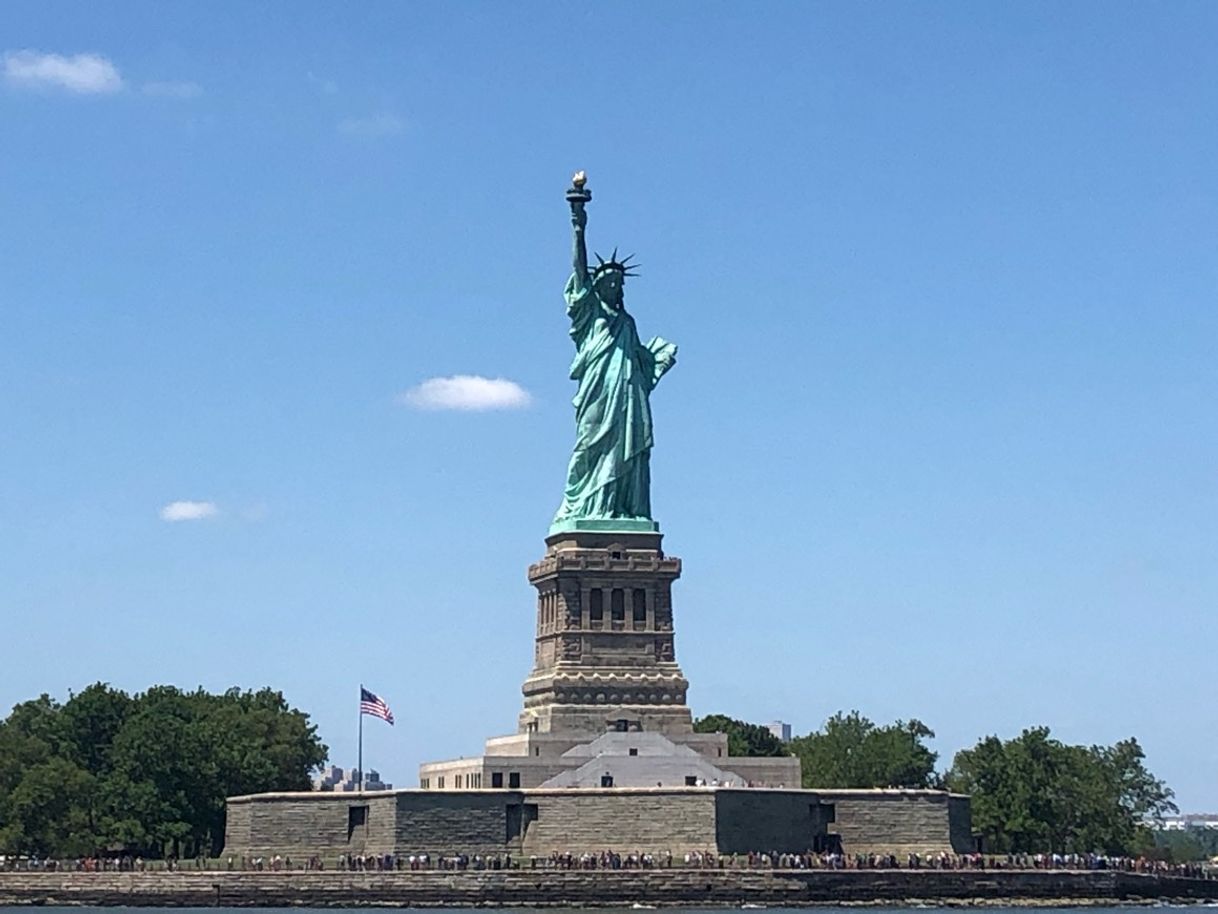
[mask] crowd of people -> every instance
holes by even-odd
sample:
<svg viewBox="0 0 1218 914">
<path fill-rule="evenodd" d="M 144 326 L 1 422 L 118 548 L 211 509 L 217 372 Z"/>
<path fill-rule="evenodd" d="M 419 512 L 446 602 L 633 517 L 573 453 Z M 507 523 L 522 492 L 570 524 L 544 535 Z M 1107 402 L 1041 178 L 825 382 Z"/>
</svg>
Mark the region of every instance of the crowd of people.
<svg viewBox="0 0 1218 914">
<path fill-rule="evenodd" d="M 143 857 L 126 855 L 114 856 L 93 856 L 65 859 L 20 855 L 0 855 L 0 872 L 28 871 L 33 872 L 143 872 L 151 870 L 176 870 L 182 866 L 181 862 L 172 858 L 146 861 Z"/>
<path fill-rule="evenodd" d="M 719 854 L 707 851 L 693 851 L 681 854 L 640 852 L 626 853 L 608 850 L 597 853 L 552 853 L 548 855 L 514 856 L 507 854 L 429 854 L 339 855 L 332 868 L 342 871 L 508 870 L 513 869 L 588 870 L 711 869 L 854 870 L 896 869 L 927 870 L 1114 870 L 1126 872 L 1218 879 L 1218 872 L 1200 863 L 1169 863 L 1160 860 L 1093 854 L 875 854 L 752 852 L 745 854 Z M 194 859 L 184 862 L 172 858 L 150 862 L 139 856 L 87 857 L 65 860 L 0 855 L 0 871 L 93 872 L 140 872 L 188 869 L 269 872 L 326 870 L 330 867 L 320 855 L 298 858 L 278 854 L 269 856 L 230 856 L 222 860 Z"/>
</svg>

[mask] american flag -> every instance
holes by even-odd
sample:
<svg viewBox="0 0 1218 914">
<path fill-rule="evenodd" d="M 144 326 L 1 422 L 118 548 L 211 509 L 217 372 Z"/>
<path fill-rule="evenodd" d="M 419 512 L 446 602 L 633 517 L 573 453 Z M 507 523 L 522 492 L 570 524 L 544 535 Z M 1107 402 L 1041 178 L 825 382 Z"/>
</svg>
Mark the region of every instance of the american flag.
<svg viewBox="0 0 1218 914">
<path fill-rule="evenodd" d="M 361 686 L 360 713 L 377 717 L 392 725 L 394 724 L 394 717 L 385 701 L 380 697 Z"/>
</svg>

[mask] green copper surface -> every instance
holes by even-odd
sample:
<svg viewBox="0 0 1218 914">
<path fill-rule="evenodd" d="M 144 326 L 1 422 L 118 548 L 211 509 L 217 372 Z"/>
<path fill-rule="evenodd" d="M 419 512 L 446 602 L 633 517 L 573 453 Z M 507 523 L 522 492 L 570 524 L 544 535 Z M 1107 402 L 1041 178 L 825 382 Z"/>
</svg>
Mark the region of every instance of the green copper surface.
<svg viewBox="0 0 1218 914">
<path fill-rule="evenodd" d="M 586 205 L 592 195 L 583 188 L 582 173 L 566 196 L 571 207 L 575 238 L 573 271 L 564 293 L 576 352 L 569 376 L 579 384 L 575 398 L 577 438 L 569 466 L 563 501 L 551 526 L 550 533 L 580 530 L 651 532 L 659 529 L 651 517 L 650 490 L 650 453 L 654 443 L 649 397 L 659 380 L 675 363 L 677 346 L 656 336 L 644 345 L 640 340 L 633 317 L 624 309 L 623 289 L 626 269 L 615 256 L 589 271 L 585 241 Z"/>
<path fill-rule="evenodd" d="M 571 518 L 563 520 L 555 520 L 550 527 L 550 534 L 573 532 L 645 533 L 659 532 L 659 524 L 653 520 L 634 518 L 601 519 L 597 518 Z"/>
</svg>

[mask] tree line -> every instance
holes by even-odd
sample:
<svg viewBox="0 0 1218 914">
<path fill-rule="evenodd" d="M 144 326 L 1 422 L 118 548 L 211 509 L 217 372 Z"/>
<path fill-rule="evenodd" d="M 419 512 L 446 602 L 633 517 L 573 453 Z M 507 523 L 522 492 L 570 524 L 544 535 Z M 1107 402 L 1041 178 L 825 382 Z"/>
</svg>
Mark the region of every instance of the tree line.
<svg viewBox="0 0 1218 914">
<path fill-rule="evenodd" d="M 223 846 L 226 797 L 252 793 L 311 789 L 311 775 L 325 763 L 328 754 L 307 714 L 289 706 L 282 693 L 269 689 L 212 693 L 157 686 L 132 696 L 99 682 L 61 703 L 46 695 L 17 705 L 0 724 L 0 853 L 71 857 L 118 851 L 147 857 L 216 855 Z M 993 852 L 1139 854 L 1155 851 L 1154 822 L 1175 809 L 1172 791 L 1145 768 L 1143 750 L 1134 738 L 1108 746 L 1071 746 L 1053 738 L 1048 728 L 1032 728 L 1007 741 L 991 735 L 957 754 L 947 771 L 937 771 L 938 755 L 927 745 L 935 733 L 918 719 L 880 726 L 856 712 L 834 714 L 821 728 L 784 744 L 766 728 L 716 714 L 695 721 L 698 732 L 726 732 L 731 755 L 773 756 L 792 754 L 800 757 L 805 788 L 942 788 L 972 795 L 973 825 Z M 1178 859 L 1208 846 L 1202 838 L 1165 840 L 1159 832 L 1159 854 Z"/>
<path fill-rule="evenodd" d="M 825 788 L 878 788 L 889 787 L 945 789 L 971 795 L 973 829 L 983 835 L 986 849 L 996 853 L 1093 853 L 1135 855 L 1156 853 L 1156 829 L 1165 814 L 1176 812 L 1172 790 L 1148 771 L 1140 745 L 1133 737 L 1110 746 L 1068 745 L 1052 737 L 1048 727 L 1029 728 L 1008 741 L 992 735 L 957 753 L 947 771 L 937 771 L 938 755 L 927 744 L 935 733 L 918 719 L 880 726 L 854 711 L 834 715 L 819 730 L 783 743 L 766 728 L 717 714 L 698 719 L 693 727 L 699 732 L 727 732 L 730 754 L 762 756 L 795 755 L 801 759 L 803 786 Z M 1160 835 L 1157 847 L 1177 856 L 1192 846 L 1180 841 L 1164 841 Z"/>
<path fill-rule="evenodd" d="M 214 855 L 223 847 L 226 796 L 267 791 L 311 789 L 310 774 L 325 762 L 328 752 L 306 714 L 289 706 L 281 693 L 267 688 L 255 692 L 232 689 L 220 694 L 158 686 L 133 696 L 98 682 L 61 704 L 47 695 L 18 705 L 0 724 L 0 853 L 72 857 L 119 851 L 148 857 Z"/>
</svg>

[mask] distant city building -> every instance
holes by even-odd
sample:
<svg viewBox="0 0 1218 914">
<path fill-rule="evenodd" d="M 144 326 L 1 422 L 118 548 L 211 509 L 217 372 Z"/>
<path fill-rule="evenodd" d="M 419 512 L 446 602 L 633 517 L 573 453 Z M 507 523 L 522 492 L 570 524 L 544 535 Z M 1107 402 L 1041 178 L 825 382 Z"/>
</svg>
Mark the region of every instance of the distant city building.
<svg viewBox="0 0 1218 914">
<path fill-rule="evenodd" d="M 352 792 L 358 789 L 359 772 L 357 768 L 346 769 L 336 766 L 330 766 L 312 781 L 314 789 L 319 791 Z M 365 772 L 363 790 L 391 790 L 393 785 L 381 781 L 379 772 L 372 768 Z"/>
<path fill-rule="evenodd" d="M 777 738 L 783 742 L 789 742 L 792 738 L 792 733 L 791 724 L 781 721 L 773 721 L 766 725 L 766 728 Z"/>
<path fill-rule="evenodd" d="M 1174 816 L 1165 816 L 1161 828 L 1170 831 L 1184 830 L 1197 828 L 1218 829 L 1218 813 L 1188 813 Z"/>
</svg>

